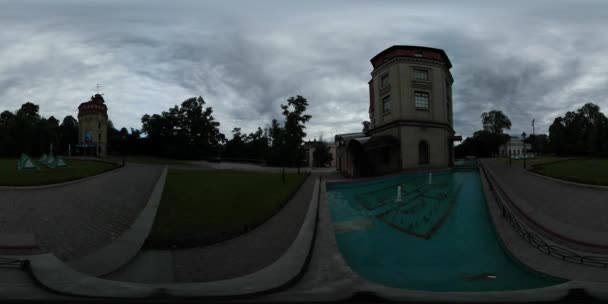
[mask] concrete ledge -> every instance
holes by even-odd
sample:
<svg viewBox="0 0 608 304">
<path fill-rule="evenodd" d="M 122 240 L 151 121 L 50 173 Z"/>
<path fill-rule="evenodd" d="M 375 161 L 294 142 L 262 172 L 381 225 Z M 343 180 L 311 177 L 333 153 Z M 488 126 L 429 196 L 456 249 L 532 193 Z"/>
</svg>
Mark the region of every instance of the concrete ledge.
<svg viewBox="0 0 608 304">
<path fill-rule="evenodd" d="M 532 175 L 550 180 L 564 184 L 566 184 L 581 187 L 592 189 L 608 191 L 608 186 L 604 186 L 587 184 L 580 183 L 563 180 L 543 175 L 535 173 L 532 172 L 528 170 L 523 170 L 527 173 Z"/>
<path fill-rule="evenodd" d="M 306 265 L 312 250 L 317 220 L 319 183 L 317 179 L 305 220 L 296 238 L 285 254 L 272 264 L 257 272 L 238 278 L 211 282 L 197 283 L 143 284 L 137 283 L 120 282 L 97 278 L 77 271 L 69 267 L 52 254 L 46 254 L 31 257 L 29 261 L 29 269 L 35 280 L 50 290 L 63 294 L 79 296 L 110 298 L 143 298 L 154 297 L 207 298 L 238 297 L 249 296 L 277 290 L 288 286 L 298 279 Z"/>
<path fill-rule="evenodd" d="M 157 181 L 145 207 L 130 228 L 117 239 L 109 245 L 91 254 L 81 258 L 67 262 L 68 265 L 78 271 L 94 276 L 102 276 L 110 273 L 127 264 L 133 258 L 134 258 L 142 247 L 151 230 L 162 195 L 168 170 L 166 165 Z"/>
<path fill-rule="evenodd" d="M 22 250 L 35 249 L 39 248 L 38 243 L 34 234 L 28 233 L 23 233 L 19 234 L 0 234 L 0 249 L 17 250 Z"/>
</svg>

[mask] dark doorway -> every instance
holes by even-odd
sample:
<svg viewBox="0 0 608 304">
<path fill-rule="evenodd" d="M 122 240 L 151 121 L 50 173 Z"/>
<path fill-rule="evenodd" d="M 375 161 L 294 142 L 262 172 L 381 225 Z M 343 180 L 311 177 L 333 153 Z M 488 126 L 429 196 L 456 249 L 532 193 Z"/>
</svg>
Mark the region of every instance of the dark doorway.
<svg viewBox="0 0 608 304">
<path fill-rule="evenodd" d="M 429 164 L 430 159 L 430 155 L 429 146 L 428 142 L 423 140 L 419 142 L 418 148 L 419 154 L 419 164 Z"/>
</svg>

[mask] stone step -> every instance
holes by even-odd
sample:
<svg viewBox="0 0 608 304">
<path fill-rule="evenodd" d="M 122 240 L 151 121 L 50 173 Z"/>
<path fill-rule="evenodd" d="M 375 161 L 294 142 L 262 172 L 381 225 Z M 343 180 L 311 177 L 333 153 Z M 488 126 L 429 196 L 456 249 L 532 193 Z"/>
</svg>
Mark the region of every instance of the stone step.
<svg viewBox="0 0 608 304">
<path fill-rule="evenodd" d="M 38 243 L 34 234 L 28 233 L 18 233 L 16 234 L 0 234 L 0 249 L 16 250 L 39 249 Z"/>
</svg>

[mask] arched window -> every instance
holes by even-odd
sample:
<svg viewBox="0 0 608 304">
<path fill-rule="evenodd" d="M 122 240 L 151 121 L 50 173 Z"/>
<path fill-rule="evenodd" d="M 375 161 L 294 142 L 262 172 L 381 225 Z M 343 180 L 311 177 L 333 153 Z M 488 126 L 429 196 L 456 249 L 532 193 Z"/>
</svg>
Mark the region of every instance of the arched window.
<svg viewBox="0 0 608 304">
<path fill-rule="evenodd" d="M 427 141 L 421 140 L 423 141 L 420 141 L 418 146 L 419 154 L 419 164 L 428 164 L 430 160 L 430 152 L 429 145 Z"/>
</svg>

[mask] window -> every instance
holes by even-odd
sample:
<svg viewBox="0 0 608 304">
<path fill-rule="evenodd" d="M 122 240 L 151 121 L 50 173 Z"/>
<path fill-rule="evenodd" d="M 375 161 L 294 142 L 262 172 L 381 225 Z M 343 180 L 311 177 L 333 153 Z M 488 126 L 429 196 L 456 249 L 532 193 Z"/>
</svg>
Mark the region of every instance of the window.
<svg viewBox="0 0 608 304">
<path fill-rule="evenodd" d="M 415 92 L 415 107 L 421 109 L 429 109 L 429 93 L 425 92 Z"/>
<path fill-rule="evenodd" d="M 101 129 L 101 122 L 98 122 L 98 128 Z"/>
<path fill-rule="evenodd" d="M 426 70 L 418 69 L 414 69 L 414 71 L 413 75 L 415 80 L 423 80 L 428 81 L 429 79 L 428 71 Z"/>
<path fill-rule="evenodd" d="M 98 140 L 101 141 L 101 133 L 98 133 Z"/>
<path fill-rule="evenodd" d="M 424 141 L 420 141 L 418 146 L 419 154 L 419 164 L 428 164 L 430 159 L 430 151 L 429 146 L 427 142 L 423 140 Z"/>
<path fill-rule="evenodd" d="M 391 104 L 390 95 L 386 95 L 382 100 L 382 103 L 383 113 L 387 113 L 390 112 L 391 108 Z"/>
<path fill-rule="evenodd" d="M 389 85 L 389 76 L 390 75 L 386 74 L 382 76 L 381 77 L 381 87 L 383 88 Z"/>
</svg>

